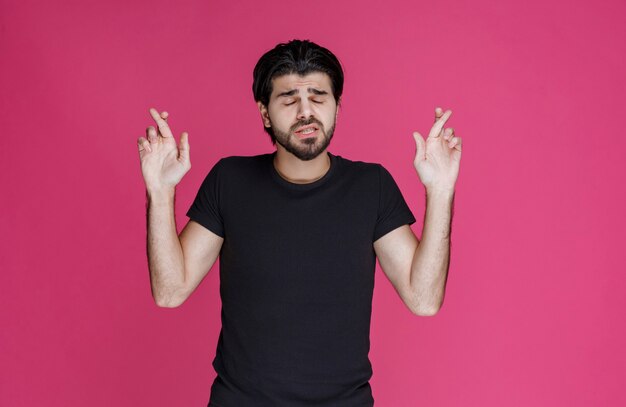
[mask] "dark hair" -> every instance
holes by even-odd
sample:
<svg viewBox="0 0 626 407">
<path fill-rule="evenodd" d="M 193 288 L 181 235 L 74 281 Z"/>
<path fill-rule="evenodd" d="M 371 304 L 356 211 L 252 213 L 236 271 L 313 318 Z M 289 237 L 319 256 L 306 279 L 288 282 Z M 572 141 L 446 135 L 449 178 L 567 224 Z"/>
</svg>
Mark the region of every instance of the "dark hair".
<svg viewBox="0 0 626 407">
<path fill-rule="evenodd" d="M 294 40 L 284 43 L 280 43 L 261 57 L 254 68 L 252 89 L 255 101 L 260 101 L 264 106 L 268 107 L 272 89 L 272 80 L 277 77 L 294 73 L 303 76 L 315 72 L 324 72 L 330 77 L 332 90 L 335 101 L 338 105 L 343 91 L 344 74 L 340 63 L 337 57 L 327 49 L 307 40 Z M 263 127 L 270 136 L 274 145 L 275 139 L 272 128 Z"/>
</svg>

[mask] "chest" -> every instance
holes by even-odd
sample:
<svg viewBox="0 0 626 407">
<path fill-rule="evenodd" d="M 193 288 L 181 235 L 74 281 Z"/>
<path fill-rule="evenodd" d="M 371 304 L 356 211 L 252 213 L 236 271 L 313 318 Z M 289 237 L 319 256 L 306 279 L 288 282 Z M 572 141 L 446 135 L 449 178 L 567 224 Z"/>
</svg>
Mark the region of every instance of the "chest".
<svg viewBox="0 0 626 407">
<path fill-rule="evenodd" d="M 246 190 L 233 191 L 223 209 L 225 236 L 220 259 L 222 269 L 221 278 L 223 286 L 275 295 L 296 296 L 300 298 L 312 295 L 319 301 L 321 295 L 330 297 L 358 295 L 372 287 L 375 262 L 372 238 L 377 216 L 378 198 L 367 185 L 356 183 L 346 183 L 307 193 L 293 193 L 278 189 L 266 188 L 259 192 L 253 187 Z"/>
</svg>

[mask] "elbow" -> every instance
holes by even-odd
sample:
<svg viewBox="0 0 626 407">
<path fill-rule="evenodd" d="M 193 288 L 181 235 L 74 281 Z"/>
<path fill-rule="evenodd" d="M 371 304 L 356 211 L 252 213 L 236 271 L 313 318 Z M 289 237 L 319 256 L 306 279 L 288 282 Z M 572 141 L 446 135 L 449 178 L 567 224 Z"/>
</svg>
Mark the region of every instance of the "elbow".
<svg viewBox="0 0 626 407">
<path fill-rule="evenodd" d="M 434 316 L 438 313 L 441 308 L 441 305 L 429 304 L 420 305 L 422 304 L 415 306 L 410 308 L 412 313 L 417 316 L 430 317 Z"/>
<path fill-rule="evenodd" d="M 155 298 L 155 302 L 158 307 L 163 308 L 176 308 L 180 306 L 185 301 L 174 301 L 167 299 Z"/>
<path fill-rule="evenodd" d="M 172 295 L 158 294 L 153 296 L 156 306 L 163 308 L 176 308 L 183 304 L 187 297 Z"/>
<path fill-rule="evenodd" d="M 439 311 L 443 305 L 444 297 L 443 293 L 440 295 L 434 295 L 430 294 L 433 291 L 429 291 L 429 294 L 430 295 L 412 295 L 411 300 L 407 304 L 412 313 L 417 316 L 427 317 L 431 317 L 436 315 Z"/>
<path fill-rule="evenodd" d="M 151 291 L 153 299 L 156 305 L 161 308 L 176 308 L 183 304 L 189 296 L 190 292 L 184 284 L 174 284 L 158 283 L 152 280 L 151 285 Z"/>
<path fill-rule="evenodd" d="M 413 314 L 417 316 L 428 317 L 434 316 L 438 313 L 439 309 L 435 308 L 419 308 L 421 309 L 416 309 L 412 310 Z"/>
</svg>

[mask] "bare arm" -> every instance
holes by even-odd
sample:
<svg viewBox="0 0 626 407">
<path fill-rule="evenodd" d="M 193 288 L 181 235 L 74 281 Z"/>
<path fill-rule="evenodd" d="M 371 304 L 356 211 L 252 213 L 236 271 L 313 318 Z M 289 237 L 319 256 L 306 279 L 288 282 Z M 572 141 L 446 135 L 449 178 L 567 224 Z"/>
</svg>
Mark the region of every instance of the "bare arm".
<svg viewBox="0 0 626 407">
<path fill-rule="evenodd" d="M 166 120 L 167 112 L 160 114 L 152 108 L 151 113 L 159 128 L 158 135 L 155 128 L 151 126 L 147 129 L 148 140 L 142 137 L 138 140 L 142 170 L 147 191 L 147 252 L 152 294 L 156 304 L 162 307 L 176 307 L 183 303 L 195 289 L 213 265 L 220 251 L 224 239 L 193 221 L 188 222 L 179 237 L 177 234 L 174 211 L 175 187 L 190 168 L 188 136 L 185 132 L 181 137 L 180 148 L 177 147 Z"/>
<path fill-rule="evenodd" d="M 450 256 L 450 234 L 453 196 L 446 194 L 432 194 L 427 196 L 427 204 L 421 243 L 416 237 L 408 224 L 402 226 L 388 233 L 373 243 L 381 267 L 407 307 L 415 314 L 421 316 L 431 316 L 436 314 L 441 307 L 444 299 Z"/>
<path fill-rule="evenodd" d="M 215 234 L 194 221 L 189 221 L 181 233 L 177 236 L 174 212 L 174 191 L 152 193 L 148 192 L 147 226 L 147 250 L 152 294 L 157 304 L 162 307 L 176 307 L 182 304 L 197 287 L 216 261 L 222 246 L 223 238 Z"/>
<path fill-rule="evenodd" d="M 444 124 L 451 115 L 451 111 L 444 112 L 438 107 L 435 111 L 435 122 L 426 141 L 416 131 L 414 135 L 417 149 L 414 163 L 417 172 L 426 189 L 427 202 L 421 243 L 416 237 L 408 225 L 396 228 L 373 243 L 381 267 L 406 305 L 417 315 L 430 316 L 437 313 L 443 302 L 450 258 L 450 236 L 454 194 L 454 187 L 458 176 L 461 153 L 461 138 L 453 136 L 453 129 L 443 129 Z"/>
</svg>

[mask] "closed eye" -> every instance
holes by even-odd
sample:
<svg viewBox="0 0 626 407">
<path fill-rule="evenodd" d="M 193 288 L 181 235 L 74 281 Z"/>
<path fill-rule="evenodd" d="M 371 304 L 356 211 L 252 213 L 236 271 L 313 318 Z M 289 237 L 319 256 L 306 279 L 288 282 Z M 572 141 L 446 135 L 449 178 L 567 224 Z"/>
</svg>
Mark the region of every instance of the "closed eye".
<svg viewBox="0 0 626 407">
<path fill-rule="evenodd" d="M 314 103 L 318 104 L 322 104 L 324 103 L 323 99 L 322 101 L 316 100 L 312 100 Z M 283 105 L 287 106 L 291 105 L 297 102 L 295 102 L 294 100 L 294 102 L 286 103 Z"/>
</svg>

